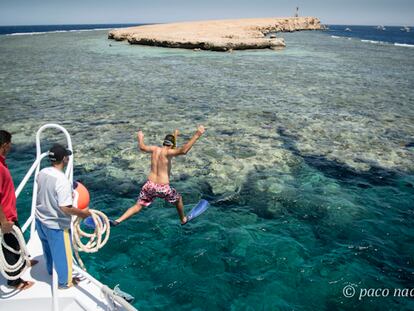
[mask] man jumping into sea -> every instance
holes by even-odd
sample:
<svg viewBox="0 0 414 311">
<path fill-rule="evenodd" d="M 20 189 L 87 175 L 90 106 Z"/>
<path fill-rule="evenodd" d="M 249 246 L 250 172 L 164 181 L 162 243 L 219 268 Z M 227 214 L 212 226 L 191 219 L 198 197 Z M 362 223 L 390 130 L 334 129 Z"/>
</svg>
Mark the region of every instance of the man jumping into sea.
<svg viewBox="0 0 414 311">
<path fill-rule="evenodd" d="M 195 143 L 205 132 L 205 128 L 201 124 L 191 139 L 183 146 L 179 148 L 175 148 L 178 131 L 177 129 L 174 135 L 166 135 L 162 147 L 145 145 L 144 140 L 144 135 L 141 130 L 138 133 L 138 141 L 140 150 L 151 154 L 151 171 L 146 182 L 143 186 L 139 195 L 137 202 L 131 207 L 120 217 L 116 220 L 111 222 L 115 226 L 139 212 L 140 212 L 143 206 L 149 206 L 156 197 L 161 198 L 176 206 L 179 217 L 182 225 L 187 222 L 187 218 L 184 213 L 184 207 L 182 197 L 176 190 L 169 185 L 169 179 L 171 171 L 171 159 L 174 157 L 187 154 Z"/>
</svg>

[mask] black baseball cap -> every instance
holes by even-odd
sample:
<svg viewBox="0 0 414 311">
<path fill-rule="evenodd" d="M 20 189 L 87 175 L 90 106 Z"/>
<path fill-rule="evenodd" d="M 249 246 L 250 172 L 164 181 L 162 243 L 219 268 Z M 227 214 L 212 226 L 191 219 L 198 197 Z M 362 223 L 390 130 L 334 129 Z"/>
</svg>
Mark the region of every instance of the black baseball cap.
<svg viewBox="0 0 414 311">
<path fill-rule="evenodd" d="M 69 156 L 72 155 L 72 151 L 63 147 L 62 145 L 58 144 L 54 144 L 49 151 L 49 155 L 48 153 L 49 159 L 53 162 L 57 162 L 62 161 L 65 156 Z"/>
</svg>

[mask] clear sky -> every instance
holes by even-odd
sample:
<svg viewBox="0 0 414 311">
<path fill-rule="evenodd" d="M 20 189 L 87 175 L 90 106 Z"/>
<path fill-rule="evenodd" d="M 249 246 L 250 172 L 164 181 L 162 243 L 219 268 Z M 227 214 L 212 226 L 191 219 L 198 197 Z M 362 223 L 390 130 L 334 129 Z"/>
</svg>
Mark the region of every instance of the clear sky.
<svg viewBox="0 0 414 311">
<path fill-rule="evenodd" d="M 34 25 L 57 24 L 91 24 L 114 23 L 149 23 L 229 18 L 269 17 L 293 16 L 297 4 L 300 8 L 299 15 L 304 16 L 314 16 L 320 18 L 322 23 L 327 24 L 389 25 L 414 25 L 414 0 L 292 0 L 207 0 L 203 1 L 195 0 L 0 0 L 0 25 Z"/>
</svg>

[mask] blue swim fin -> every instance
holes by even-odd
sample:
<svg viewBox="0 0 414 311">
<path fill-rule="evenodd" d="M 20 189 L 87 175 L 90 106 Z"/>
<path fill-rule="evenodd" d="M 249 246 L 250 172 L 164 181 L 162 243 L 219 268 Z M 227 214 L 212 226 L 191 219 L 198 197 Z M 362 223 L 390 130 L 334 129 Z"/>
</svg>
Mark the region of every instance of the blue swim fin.
<svg viewBox="0 0 414 311">
<path fill-rule="evenodd" d="M 192 220 L 199 216 L 207 210 L 210 206 L 208 201 L 203 199 L 188 213 L 187 218 L 187 223 Z"/>
</svg>

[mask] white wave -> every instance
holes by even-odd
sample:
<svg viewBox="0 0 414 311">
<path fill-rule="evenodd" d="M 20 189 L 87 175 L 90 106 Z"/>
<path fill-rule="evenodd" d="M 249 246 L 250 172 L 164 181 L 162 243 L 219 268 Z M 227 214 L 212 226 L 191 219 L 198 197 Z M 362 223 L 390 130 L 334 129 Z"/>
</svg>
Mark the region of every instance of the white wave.
<svg viewBox="0 0 414 311">
<path fill-rule="evenodd" d="M 106 30 L 110 30 L 115 28 L 96 28 L 94 29 L 85 29 L 73 30 L 69 30 L 69 32 L 84 32 L 93 31 Z"/>
<path fill-rule="evenodd" d="M 30 35 L 35 35 L 44 34 L 48 32 L 29 32 L 27 33 L 16 33 L 6 34 L 6 36 L 15 36 Z"/>
<path fill-rule="evenodd" d="M 414 47 L 414 45 L 410 44 L 396 43 L 394 43 L 395 46 L 406 47 Z"/>
<path fill-rule="evenodd" d="M 361 39 L 361 42 L 363 42 L 375 44 L 387 44 L 386 42 L 373 40 L 369 40 Z"/>
<path fill-rule="evenodd" d="M 337 38 L 341 39 L 345 39 L 352 40 L 352 38 L 351 37 L 347 37 L 339 36 L 331 35 L 331 38 L 339 39 Z"/>
<path fill-rule="evenodd" d="M 58 30 L 39 32 L 28 32 L 16 33 L 6 34 L 6 36 L 14 36 L 33 35 L 38 35 L 50 33 L 57 33 L 76 32 L 86 32 L 91 31 L 106 30 L 110 30 L 114 28 L 96 28 L 94 29 L 82 29 L 64 30 Z"/>
<path fill-rule="evenodd" d="M 361 39 L 363 40 L 359 40 L 362 42 L 376 44 L 387 45 L 391 45 L 393 44 L 391 43 L 386 42 L 382 41 L 370 40 Z M 414 45 L 408 44 L 399 43 L 395 43 L 392 45 L 396 46 L 405 47 L 414 47 Z"/>
</svg>

